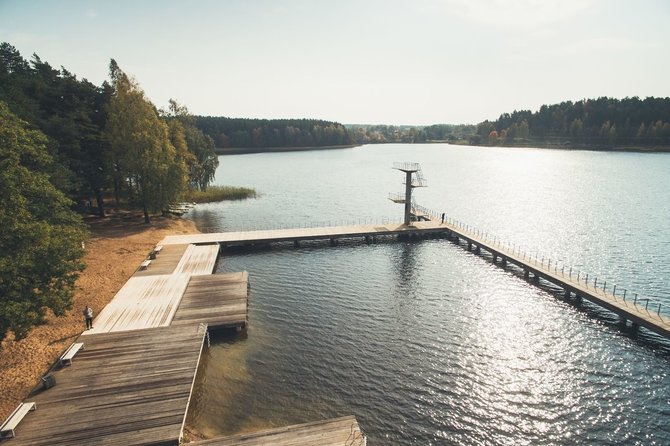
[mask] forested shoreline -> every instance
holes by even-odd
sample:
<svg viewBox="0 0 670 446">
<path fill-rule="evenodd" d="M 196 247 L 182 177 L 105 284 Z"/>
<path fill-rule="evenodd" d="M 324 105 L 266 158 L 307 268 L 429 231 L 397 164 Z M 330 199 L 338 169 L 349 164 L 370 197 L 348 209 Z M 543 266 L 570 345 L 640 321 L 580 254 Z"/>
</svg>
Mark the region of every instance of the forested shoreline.
<svg viewBox="0 0 670 446">
<path fill-rule="evenodd" d="M 146 224 L 153 214 L 166 211 L 190 191 L 204 191 L 213 179 L 218 162 L 212 140 L 196 128 L 187 108 L 172 100 L 168 110 L 158 110 L 147 98 L 137 82 L 125 73 L 112 58 L 110 65 L 110 81 L 97 86 L 71 73 L 63 67 L 57 70 L 34 54 L 29 62 L 9 43 L 1 43 L 0 48 L 0 223 L 4 230 L 0 233 L 0 341 L 12 333 L 15 340 L 24 338 L 33 326 L 44 323 L 48 312 L 60 317 L 71 308 L 75 281 L 84 267 L 82 260 L 87 232 L 81 216 L 76 210 L 94 210 L 103 218 L 109 201 L 117 207 L 141 209 Z"/>
<path fill-rule="evenodd" d="M 544 105 L 537 111 L 524 110 L 504 113 L 495 121 L 485 121 L 478 124 L 475 133 L 470 139 L 471 144 L 477 145 L 527 146 L 552 147 L 567 147 L 600 150 L 630 149 L 644 151 L 661 151 L 670 150 L 670 98 L 661 98 L 649 97 L 642 99 L 637 97 L 620 99 L 602 97 L 595 99 L 586 99 L 575 102 L 569 101 L 551 105 Z"/>
<path fill-rule="evenodd" d="M 56 69 L 35 54 L 29 62 L 11 45 L 4 43 L 0 45 L 0 101 L 6 103 L 11 113 L 27 123 L 29 128 L 38 130 L 46 136 L 46 151 L 53 161 L 50 167 L 50 181 L 76 203 L 87 203 L 90 197 L 95 197 L 98 213 L 105 216 L 105 201 L 113 201 L 115 205 L 136 206 L 143 210 L 147 219 L 149 213 L 164 211 L 188 189 L 205 189 L 212 180 L 218 163 L 213 141 L 194 126 L 194 119 L 186 107 L 171 99 L 169 110 L 159 110 L 146 97 L 139 84 L 126 74 L 112 58 L 110 65 L 110 81 L 97 86 L 84 79 L 79 79 L 64 68 Z"/>
<path fill-rule="evenodd" d="M 649 97 L 642 99 L 637 97 L 620 99 L 601 97 L 573 102 L 569 101 L 551 105 L 544 105 L 537 111 L 524 110 L 501 114 L 496 121 L 487 120 L 475 125 L 464 124 L 460 125 L 438 124 L 428 126 L 390 125 L 366 125 L 350 124 L 346 126 L 356 144 L 375 144 L 394 143 L 417 144 L 439 142 L 480 146 L 496 146 L 583 149 L 587 150 L 670 151 L 670 98 Z"/>
<path fill-rule="evenodd" d="M 212 139 L 217 149 L 255 149 L 278 148 L 292 148 L 353 145 L 353 141 L 347 129 L 341 124 L 329 121 L 309 119 L 256 119 L 201 116 L 194 116 L 195 126 Z"/>
<path fill-rule="evenodd" d="M 468 124 L 437 124 L 426 126 L 394 125 L 371 125 L 349 124 L 345 126 L 351 132 L 353 140 L 358 144 L 408 143 L 406 144 L 440 142 L 459 143 L 466 142 L 476 131 L 476 126 Z"/>
</svg>

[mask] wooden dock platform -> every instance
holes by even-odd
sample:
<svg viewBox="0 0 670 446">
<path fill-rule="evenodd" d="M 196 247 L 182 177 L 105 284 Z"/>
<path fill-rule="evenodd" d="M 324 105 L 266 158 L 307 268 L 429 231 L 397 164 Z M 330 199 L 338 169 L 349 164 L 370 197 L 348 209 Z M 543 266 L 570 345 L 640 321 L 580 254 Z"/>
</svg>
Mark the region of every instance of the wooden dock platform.
<svg viewBox="0 0 670 446">
<path fill-rule="evenodd" d="M 117 331 L 144 329 L 170 325 L 180 304 L 191 278 L 199 275 L 210 276 L 215 268 L 220 248 L 218 244 L 183 244 L 179 245 L 166 245 L 146 269 L 138 269 L 112 300 L 100 313 L 94 322 L 94 328 L 83 333 L 85 335 Z M 246 325 L 246 309 L 244 313 L 245 318 L 242 326 Z"/>
<path fill-rule="evenodd" d="M 221 247 L 217 242 L 203 242 L 166 245 L 132 276 L 94 320 L 94 328 L 83 333 L 76 341 L 84 345 L 71 360 L 71 365 L 52 372 L 48 380 L 53 386 L 35 392 L 29 397 L 38 407 L 16 427 L 16 437 L 10 440 L 12 445 L 133 445 L 154 446 L 179 445 L 203 345 L 209 327 L 245 327 L 248 321 L 248 272 L 213 274 Z M 251 434 L 236 438 L 220 439 L 226 444 L 233 440 L 240 444 L 329 445 L 334 444 L 365 445 L 365 439 L 353 416 Z"/>
<path fill-rule="evenodd" d="M 216 328 L 245 327 L 248 321 L 248 273 L 244 271 L 233 273 L 192 276 L 187 286 L 177 310 L 171 322 L 171 326 L 186 325 L 196 325 L 200 323 L 207 323 L 210 328 Z"/>
<path fill-rule="evenodd" d="M 203 275 L 212 274 L 215 268 L 219 253 L 220 246 L 214 242 L 209 244 L 190 244 L 186 249 L 175 269 L 173 274 L 178 274 Z"/>
<path fill-rule="evenodd" d="M 564 266 L 560 270 L 557 263 L 552 264 L 544 259 L 539 260 L 526 253 L 493 240 L 472 229 L 460 227 L 450 223 L 443 224 L 448 230 L 448 236 L 465 242 L 464 247 L 481 255 L 481 249 L 487 252 L 492 256 L 493 262 L 505 268 L 508 264 L 515 265 L 521 270 L 526 278 L 531 278 L 535 281 L 542 279 L 554 284 L 563 289 L 567 298 L 573 296 L 577 299 L 585 299 L 619 316 L 623 326 L 630 320 L 633 328 L 643 327 L 665 338 L 670 338 L 670 321 L 658 312 L 649 311 L 648 305 L 641 305 L 632 294 L 627 296 L 620 292 L 617 296 L 615 289 L 611 285 L 609 293 L 601 282 L 600 289 L 594 281 L 589 282 L 588 277 L 580 276 L 570 270 L 566 271 Z"/>
<path fill-rule="evenodd" d="M 291 242 L 298 246 L 302 241 L 319 240 L 330 240 L 333 244 L 336 240 L 362 238 L 369 242 L 379 237 L 398 236 L 418 237 L 436 235 L 464 241 L 468 248 L 480 253 L 484 250 L 503 266 L 508 263 L 516 265 L 523 270 L 526 277 L 542 278 L 564 289 L 566 293 L 585 299 L 620 316 L 623 322 L 631 321 L 635 329 L 640 326 L 666 338 L 670 338 L 670 320 L 662 315 L 649 310 L 648 305 L 640 306 L 637 301 L 606 291 L 577 278 L 565 275 L 565 271 L 552 270 L 550 265 L 543 265 L 521 253 L 515 254 L 514 250 L 484 236 L 479 232 L 466 225 L 459 224 L 450 220 L 441 221 L 436 218 L 438 214 L 424 208 L 416 207 L 422 209 L 421 214 L 425 221 L 417 221 L 407 225 L 397 223 L 307 228 L 284 229 L 168 236 L 160 243 L 166 245 L 190 243 L 218 243 L 224 247 L 265 245 L 274 243 Z"/>
<path fill-rule="evenodd" d="M 266 230 L 236 232 L 210 233 L 167 236 L 161 241 L 161 245 L 185 244 L 217 243 L 224 247 L 228 247 L 285 242 L 297 242 L 315 240 L 332 240 L 374 237 L 393 236 L 435 232 L 436 233 L 445 232 L 446 227 L 435 221 L 420 221 L 408 226 L 397 223 L 324 227 Z"/>
<path fill-rule="evenodd" d="M 37 403 L 37 409 L 24 419 L 16 429 L 16 437 L 6 442 L 10 446 L 95 445 L 178 445 L 181 439 L 183 424 L 206 333 L 197 326 L 182 326 L 97 334 L 80 337 L 78 341 L 85 343 L 85 349 L 79 351 L 73 360 L 72 365 L 52 373 L 56 383 L 54 387 L 40 391 L 29 398 Z"/>
<path fill-rule="evenodd" d="M 94 328 L 83 333 L 84 337 L 100 333 L 162 327 L 169 325 L 177 309 L 190 278 L 188 274 L 171 274 L 167 275 L 154 275 L 135 277 L 131 277 L 105 308 L 100 313 L 94 321 Z"/>
<path fill-rule="evenodd" d="M 207 440 L 191 443 L 195 446 L 263 446 L 267 445 L 280 446 L 366 446 L 366 440 L 354 415 L 327 420 L 295 425 L 274 429 Z"/>
<path fill-rule="evenodd" d="M 173 274 L 177 266 L 180 262 L 186 250 L 190 246 L 187 244 L 183 244 L 181 245 L 168 245 L 163 247 L 158 255 L 152 260 L 150 265 L 145 269 L 138 269 L 133 275 L 133 277 L 138 277 L 152 275 L 158 275 Z"/>
<path fill-rule="evenodd" d="M 182 244 L 176 244 L 164 245 L 159 254 L 155 255 L 155 259 L 150 259 L 149 265 L 144 268 L 139 267 L 132 277 L 139 277 L 156 275 L 177 274 L 188 274 L 195 275 L 212 274 L 216 266 L 220 249 L 218 244 L 193 244 L 186 243 Z"/>
</svg>

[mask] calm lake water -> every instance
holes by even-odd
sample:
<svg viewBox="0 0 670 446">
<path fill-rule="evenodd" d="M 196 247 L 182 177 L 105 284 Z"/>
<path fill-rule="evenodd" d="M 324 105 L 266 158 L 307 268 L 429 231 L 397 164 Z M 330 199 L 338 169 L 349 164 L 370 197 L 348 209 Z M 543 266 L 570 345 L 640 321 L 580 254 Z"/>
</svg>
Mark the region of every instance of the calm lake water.
<svg viewBox="0 0 670 446">
<path fill-rule="evenodd" d="M 222 435 L 355 414 L 371 445 L 591 444 L 670 445 L 670 344 L 641 330 L 636 338 L 618 330 L 616 319 L 593 307 L 578 309 L 556 297 L 549 289 L 540 289 L 443 239 L 408 243 L 347 243 L 224 254 L 219 263 L 219 272 L 249 270 L 251 286 L 249 326 L 245 334 L 218 334 L 203 355 L 203 372 L 198 376 L 189 422 L 209 436 Z M 394 161 L 419 161 L 430 187 L 415 190 L 416 201 L 540 255 L 564 262 L 599 278 L 670 305 L 670 154 L 650 154 L 463 147 L 436 144 L 367 146 L 343 150 L 222 156 L 216 183 L 254 187 L 263 195 L 255 200 L 199 205 L 189 214 L 205 232 L 365 222 L 385 218 L 401 220 L 403 208 L 387 199 L 389 192 L 402 192 L 403 174 L 391 168 Z"/>
</svg>

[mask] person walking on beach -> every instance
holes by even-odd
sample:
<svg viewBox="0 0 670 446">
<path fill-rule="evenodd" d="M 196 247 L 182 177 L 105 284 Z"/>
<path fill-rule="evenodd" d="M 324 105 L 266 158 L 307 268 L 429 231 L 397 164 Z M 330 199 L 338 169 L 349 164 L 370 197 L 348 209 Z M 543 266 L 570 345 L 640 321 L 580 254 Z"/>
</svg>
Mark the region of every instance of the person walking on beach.
<svg viewBox="0 0 670 446">
<path fill-rule="evenodd" d="M 93 320 L 93 311 L 88 305 L 83 309 L 83 314 L 85 318 L 86 328 L 88 330 L 93 328 L 92 322 Z"/>
<path fill-rule="evenodd" d="M 443 224 L 445 219 L 445 213 L 442 213 L 441 216 L 441 224 Z"/>
</svg>

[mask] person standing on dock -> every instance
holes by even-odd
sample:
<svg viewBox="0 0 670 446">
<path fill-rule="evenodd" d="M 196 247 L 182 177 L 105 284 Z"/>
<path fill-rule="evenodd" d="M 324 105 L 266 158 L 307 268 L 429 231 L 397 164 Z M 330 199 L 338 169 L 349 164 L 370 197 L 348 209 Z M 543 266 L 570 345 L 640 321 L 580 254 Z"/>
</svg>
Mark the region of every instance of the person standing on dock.
<svg viewBox="0 0 670 446">
<path fill-rule="evenodd" d="M 88 305 L 83 309 L 83 314 L 85 318 L 86 328 L 88 330 L 93 328 L 92 322 L 93 320 L 93 311 Z"/>
<path fill-rule="evenodd" d="M 442 213 L 441 216 L 441 224 L 443 224 L 445 219 L 445 213 Z"/>
</svg>

